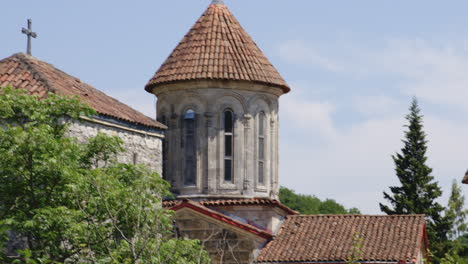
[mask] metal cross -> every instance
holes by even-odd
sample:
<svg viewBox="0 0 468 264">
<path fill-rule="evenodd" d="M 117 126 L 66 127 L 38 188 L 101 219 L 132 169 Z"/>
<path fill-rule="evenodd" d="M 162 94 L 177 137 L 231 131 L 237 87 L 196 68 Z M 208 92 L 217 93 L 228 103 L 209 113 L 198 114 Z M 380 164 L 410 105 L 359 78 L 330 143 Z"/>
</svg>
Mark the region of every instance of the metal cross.
<svg viewBox="0 0 468 264">
<path fill-rule="evenodd" d="M 31 55 L 31 37 L 36 38 L 37 36 L 37 34 L 36 33 L 32 31 L 32 20 L 30 19 L 27 20 L 28 24 L 28 28 L 22 28 L 22 33 L 27 35 L 28 40 L 27 43 L 27 54 L 30 55 Z"/>
</svg>

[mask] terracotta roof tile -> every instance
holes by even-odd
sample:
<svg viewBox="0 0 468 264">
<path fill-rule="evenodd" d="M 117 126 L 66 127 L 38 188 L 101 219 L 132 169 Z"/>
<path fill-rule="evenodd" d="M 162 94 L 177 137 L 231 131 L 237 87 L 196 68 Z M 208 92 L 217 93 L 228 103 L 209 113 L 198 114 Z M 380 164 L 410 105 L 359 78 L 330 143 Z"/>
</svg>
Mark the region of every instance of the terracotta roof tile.
<svg viewBox="0 0 468 264">
<path fill-rule="evenodd" d="M 278 200 L 274 200 L 259 198 L 252 198 L 250 199 L 226 199 L 206 200 L 196 201 L 201 205 L 209 207 L 232 206 L 258 205 L 272 206 L 277 207 L 281 209 L 287 213 L 291 215 L 297 215 L 297 212 L 282 204 Z M 177 205 L 183 202 L 183 200 L 170 200 L 162 202 L 164 207 L 172 207 Z"/>
<path fill-rule="evenodd" d="M 278 235 L 263 248 L 257 260 L 258 263 L 266 263 L 273 262 L 277 263 L 302 262 L 312 263 L 329 262 L 347 262 L 351 251 L 355 246 L 354 237 L 357 233 L 363 240 L 362 253 L 360 261 L 381 262 L 397 262 L 402 261 L 411 262 L 417 259 L 419 250 L 427 246 L 425 233 L 425 220 L 423 215 L 385 216 L 353 215 L 299 215 L 295 216 L 288 216 L 282 225 Z"/>
<path fill-rule="evenodd" d="M 281 88 L 285 93 L 289 92 L 290 88 L 266 57 L 224 4 L 211 4 L 191 29 L 184 37 L 146 86 L 145 89 L 150 92 L 159 85 L 178 81 L 201 80 L 223 80 L 246 81 L 270 85 Z"/>
<path fill-rule="evenodd" d="M 61 95 L 70 96 L 79 96 L 82 102 L 86 103 L 96 110 L 100 114 L 136 124 L 154 128 L 163 129 L 167 127 L 113 98 L 103 93 L 98 90 L 74 77 L 69 75 L 49 64 L 41 61 L 32 56 L 21 53 L 17 53 L 0 61 L 0 85 L 5 86 L 10 85 L 16 88 L 20 88 L 28 90 L 29 92 L 42 98 L 46 97 L 48 92 L 53 92 Z"/>
</svg>

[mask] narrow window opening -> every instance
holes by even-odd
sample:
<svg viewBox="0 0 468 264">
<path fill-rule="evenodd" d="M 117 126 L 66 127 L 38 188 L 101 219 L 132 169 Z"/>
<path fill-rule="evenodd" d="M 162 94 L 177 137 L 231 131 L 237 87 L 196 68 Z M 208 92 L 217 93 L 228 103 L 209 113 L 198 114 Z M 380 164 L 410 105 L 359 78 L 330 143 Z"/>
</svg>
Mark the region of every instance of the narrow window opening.
<svg viewBox="0 0 468 264">
<path fill-rule="evenodd" d="M 230 110 L 225 110 L 224 113 L 224 180 L 228 182 L 233 182 L 233 158 L 234 148 L 233 135 L 234 137 L 233 130 L 233 112 Z"/>
<path fill-rule="evenodd" d="M 196 157 L 195 134 L 195 116 L 196 118 L 195 111 L 190 109 L 185 112 L 184 119 L 185 141 L 185 173 L 184 184 L 190 186 L 196 185 Z"/>
<path fill-rule="evenodd" d="M 263 185 L 265 183 L 264 174 L 265 153 L 265 114 L 264 112 L 260 112 L 259 116 L 258 137 L 258 183 Z"/>
<path fill-rule="evenodd" d="M 133 163 L 135 166 L 138 162 L 138 153 L 133 153 Z"/>
</svg>

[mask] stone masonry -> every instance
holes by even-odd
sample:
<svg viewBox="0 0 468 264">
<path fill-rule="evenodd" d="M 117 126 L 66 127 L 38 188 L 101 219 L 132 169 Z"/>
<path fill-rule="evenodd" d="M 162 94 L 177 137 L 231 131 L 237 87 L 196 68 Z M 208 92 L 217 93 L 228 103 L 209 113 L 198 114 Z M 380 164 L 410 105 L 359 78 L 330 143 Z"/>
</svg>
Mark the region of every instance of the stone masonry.
<svg viewBox="0 0 468 264">
<path fill-rule="evenodd" d="M 165 89 L 161 87 L 156 94 L 158 98 L 157 108 L 158 120 L 169 127 L 166 133 L 167 145 L 167 159 L 166 178 L 171 184 L 174 192 L 178 198 L 243 198 L 260 197 L 274 199 L 278 199 L 279 186 L 278 181 L 278 99 L 282 91 L 278 88 L 238 82 L 198 82 L 194 83 L 172 84 Z M 186 151 L 184 141 L 184 114 L 189 110 L 193 110 L 195 114 L 196 177 L 195 184 L 190 185 L 184 184 Z M 232 181 L 224 181 L 224 143 L 223 113 L 228 109 L 234 113 L 233 136 L 233 174 Z M 264 179 L 262 183 L 259 179 L 259 114 L 264 113 Z"/>
<path fill-rule="evenodd" d="M 68 135 L 77 138 L 79 142 L 84 142 L 101 132 L 113 136 L 119 136 L 123 141 L 123 146 L 126 151 L 117 156 L 118 162 L 125 163 L 143 164 L 161 175 L 162 171 L 162 145 L 163 137 L 162 132 L 148 131 L 141 129 L 135 129 L 121 125 L 115 124 L 97 119 L 91 120 L 82 120 L 70 124 Z"/>
</svg>

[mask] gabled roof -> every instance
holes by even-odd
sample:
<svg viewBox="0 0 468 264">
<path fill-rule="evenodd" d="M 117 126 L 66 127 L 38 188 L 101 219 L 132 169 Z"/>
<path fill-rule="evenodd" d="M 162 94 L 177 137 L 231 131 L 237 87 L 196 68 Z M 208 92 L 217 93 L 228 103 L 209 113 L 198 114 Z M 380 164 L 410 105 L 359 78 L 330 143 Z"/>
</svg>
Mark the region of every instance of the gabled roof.
<svg viewBox="0 0 468 264">
<path fill-rule="evenodd" d="M 208 216 L 214 219 L 221 221 L 230 225 L 234 227 L 239 228 L 258 236 L 264 239 L 270 239 L 274 236 L 272 234 L 266 231 L 228 216 L 222 213 L 208 208 L 204 206 L 197 202 L 189 200 L 185 200 L 169 208 L 174 211 L 180 210 L 184 208 L 189 208 L 193 210 Z"/>
<path fill-rule="evenodd" d="M 228 9 L 221 1 L 214 1 L 185 36 L 145 87 L 146 91 L 151 92 L 160 85 L 175 82 L 197 80 L 221 80 L 246 81 L 274 86 L 282 89 L 285 93 L 289 92 L 290 88 L 266 57 Z"/>
<path fill-rule="evenodd" d="M 28 90 L 31 94 L 36 95 L 40 98 L 46 97 L 49 92 L 67 96 L 78 96 L 82 101 L 92 107 L 100 114 L 135 124 L 153 128 L 164 129 L 166 126 L 148 117 L 125 104 L 109 96 L 76 78 L 67 74 L 51 65 L 32 56 L 21 53 L 17 53 L 0 61 L 0 87 L 11 85 L 15 88 L 24 89 Z"/>
<path fill-rule="evenodd" d="M 287 216 L 277 236 L 264 247 L 257 259 L 258 263 L 341 263 L 348 261 L 352 251 L 357 245 L 356 234 L 362 239 L 362 253 L 359 261 L 392 263 L 401 262 L 414 262 L 418 257 L 419 250 L 428 248 L 425 231 L 425 220 L 423 215 L 381 216 L 357 215 L 301 215 L 299 216 Z"/>
<path fill-rule="evenodd" d="M 261 198 L 249 198 L 245 199 L 227 199 L 205 200 L 197 201 L 197 203 L 207 207 L 213 207 L 236 206 L 244 206 L 259 205 L 275 207 L 279 208 L 287 214 L 292 215 L 298 215 L 299 213 L 284 205 L 279 202 L 280 201 Z M 183 200 L 170 200 L 162 202 L 164 207 L 171 207 L 179 204 L 183 202 Z"/>
</svg>

